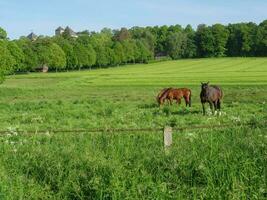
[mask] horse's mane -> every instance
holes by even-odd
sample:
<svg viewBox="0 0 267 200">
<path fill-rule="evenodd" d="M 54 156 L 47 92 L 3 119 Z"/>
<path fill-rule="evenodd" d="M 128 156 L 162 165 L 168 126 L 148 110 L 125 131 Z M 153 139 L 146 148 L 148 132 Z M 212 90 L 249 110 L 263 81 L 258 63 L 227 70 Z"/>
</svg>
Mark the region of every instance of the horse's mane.
<svg viewBox="0 0 267 200">
<path fill-rule="evenodd" d="M 173 89 L 171 88 L 166 88 L 161 95 L 160 94 L 159 100 L 163 98 L 167 98 L 166 97 L 168 94 L 169 90 Z"/>
</svg>

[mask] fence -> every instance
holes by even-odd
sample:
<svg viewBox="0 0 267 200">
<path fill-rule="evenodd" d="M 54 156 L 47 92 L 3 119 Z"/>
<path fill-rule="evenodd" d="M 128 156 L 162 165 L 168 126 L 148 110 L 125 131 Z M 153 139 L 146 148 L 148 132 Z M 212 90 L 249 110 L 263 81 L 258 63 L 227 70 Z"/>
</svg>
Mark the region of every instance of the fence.
<svg viewBox="0 0 267 200">
<path fill-rule="evenodd" d="M 189 126 L 185 127 L 169 127 L 167 126 L 163 128 L 103 128 L 81 129 L 74 129 L 70 130 L 70 129 L 66 130 L 62 129 L 55 130 L 49 129 L 51 130 L 17 130 L 13 131 L 19 134 L 24 134 L 28 135 L 37 134 L 44 134 L 48 132 L 51 133 L 87 133 L 108 132 L 156 132 L 163 131 L 163 142 L 164 146 L 166 149 L 171 146 L 172 142 L 172 135 L 173 131 L 182 131 L 186 130 L 203 129 L 225 128 L 238 127 L 254 127 L 256 123 L 231 124 L 227 123 L 229 124 L 208 125 Z M 0 135 L 6 134 L 12 132 L 12 130 L 0 130 Z M 263 126 L 267 125 L 267 121 L 262 122 Z"/>
</svg>

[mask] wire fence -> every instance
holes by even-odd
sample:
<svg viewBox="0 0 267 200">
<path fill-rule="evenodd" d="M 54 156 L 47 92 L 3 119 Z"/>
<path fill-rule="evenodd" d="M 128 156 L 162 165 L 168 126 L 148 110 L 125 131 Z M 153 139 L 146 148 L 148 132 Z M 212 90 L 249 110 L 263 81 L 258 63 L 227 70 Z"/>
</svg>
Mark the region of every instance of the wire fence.
<svg viewBox="0 0 267 200">
<path fill-rule="evenodd" d="M 99 128 L 79 129 L 57 129 L 37 130 L 39 129 L 33 130 L 0 130 L 0 134 L 2 135 L 10 133 L 24 134 L 28 135 L 29 134 L 35 134 L 56 133 L 99 133 L 104 132 L 109 133 L 120 132 L 124 132 L 128 133 L 133 132 L 158 132 L 163 131 L 165 127 L 160 127 L 156 128 L 157 127 L 153 128 Z M 240 124 L 229 123 L 213 125 L 190 125 L 178 127 L 179 126 L 171 126 L 172 130 L 177 132 L 182 131 L 188 130 L 203 129 L 220 129 L 224 128 L 241 127 L 249 127 L 253 128 L 253 127 L 257 126 L 257 124 L 249 122 L 250 123 L 238 123 Z M 263 127 L 267 125 L 267 121 L 260 123 L 261 127 Z"/>
</svg>

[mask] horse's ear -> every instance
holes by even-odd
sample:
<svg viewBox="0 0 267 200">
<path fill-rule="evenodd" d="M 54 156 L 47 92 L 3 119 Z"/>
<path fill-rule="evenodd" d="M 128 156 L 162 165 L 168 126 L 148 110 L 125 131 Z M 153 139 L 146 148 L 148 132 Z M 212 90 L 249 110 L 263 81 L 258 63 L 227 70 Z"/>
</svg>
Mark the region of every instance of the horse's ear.
<svg viewBox="0 0 267 200">
<path fill-rule="evenodd" d="M 207 84 L 211 83 L 209 82 L 208 80 Z"/>
<path fill-rule="evenodd" d="M 203 82 L 201 82 L 201 85 L 203 85 Z"/>
</svg>

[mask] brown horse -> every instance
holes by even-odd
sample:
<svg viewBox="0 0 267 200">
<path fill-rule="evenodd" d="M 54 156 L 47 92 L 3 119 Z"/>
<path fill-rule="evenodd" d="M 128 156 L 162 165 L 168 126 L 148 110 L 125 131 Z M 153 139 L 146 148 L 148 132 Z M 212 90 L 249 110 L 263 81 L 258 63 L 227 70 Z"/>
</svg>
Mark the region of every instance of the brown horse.
<svg viewBox="0 0 267 200">
<path fill-rule="evenodd" d="M 214 115 L 214 111 L 217 112 L 218 109 L 220 112 L 221 106 L 221 101 L 223 97 L 223 93 L 220 87 L 215 85 L 209 85 L 209 82 L 205 83 L 201 83 L 201 89 L 200 97 L 202 105 L 203 111 L 203 115 L 206 115 L 205 108 L 204 104 L 207 102 L 209 103 L 210 107 L 211 110 Z M 214 108 L 214 109 L 213 111 L 213 106 Z"/>
<path fill-rule="evenodd" d="M 192 93 L 190 89 L 186 88 L 179 88 L 175 89 L 173 88 L 169 88 L 163 92 L 161 96 L 158 98 L 158 102 L 161 106 L 165 101 L 166 99 L 168 100 L 170 104 L 172 104 L 172 100 L 176 100 L 177 104 L 179 104 L 181 103 L 181 99 L 184 98 L 186 105 L 187 106 L 191 107 L 191 97 Z"/>
<path fill-rule="evenodd" d="M 156 98 L 157 101 L 159 105 L 163 104 L 165 102 L 160 103 L 160 99 L 163 94 L 169 90 L 173 88 L 165 88 L 161 90 L 158 94 Z M 165 101 L 165 100 L 166 99 L 162 100 Z M 169 103 L 170 103 L 170 102 L 169 101 Z"/>
</svg>

